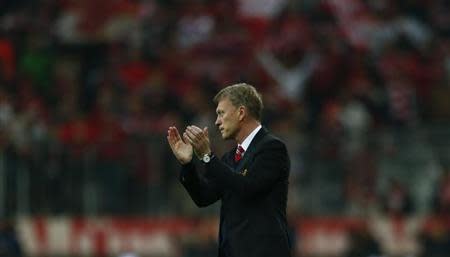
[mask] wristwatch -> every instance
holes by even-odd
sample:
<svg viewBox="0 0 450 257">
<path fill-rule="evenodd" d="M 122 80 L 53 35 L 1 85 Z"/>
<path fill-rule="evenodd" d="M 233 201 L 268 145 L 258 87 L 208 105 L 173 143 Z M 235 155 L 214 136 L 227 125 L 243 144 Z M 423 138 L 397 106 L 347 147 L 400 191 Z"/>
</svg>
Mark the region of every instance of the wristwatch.
<svg viewBox="0 0 450 257">
<path fill-rule="evenodd" d="M 212 153 L 208 154 L 204 154 L 201 160 L 206 164 L 207 163 L 209 163 L 212 158 Z"/>
</svg>

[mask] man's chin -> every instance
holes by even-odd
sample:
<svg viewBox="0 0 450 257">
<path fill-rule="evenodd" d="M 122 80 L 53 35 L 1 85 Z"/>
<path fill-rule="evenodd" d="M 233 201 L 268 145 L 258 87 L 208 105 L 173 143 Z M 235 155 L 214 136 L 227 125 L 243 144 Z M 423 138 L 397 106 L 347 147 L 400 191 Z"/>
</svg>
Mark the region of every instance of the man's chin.
<svg viewBox="0 0 450 257">
<path fill-rule="evenodd" d="M 230 136 L 225 134 L 221 134 L 221 136 L 223 140 L 227 140 L 230 139 Z"/>
</svg>

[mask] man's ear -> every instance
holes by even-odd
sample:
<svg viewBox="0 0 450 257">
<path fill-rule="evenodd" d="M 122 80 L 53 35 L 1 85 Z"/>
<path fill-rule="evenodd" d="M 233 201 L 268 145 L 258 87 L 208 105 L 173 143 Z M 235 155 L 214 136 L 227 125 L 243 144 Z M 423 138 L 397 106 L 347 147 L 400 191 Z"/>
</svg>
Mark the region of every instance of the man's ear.
<svg viewBox="0 0 450 257">
<path fill-rule="evenodd" d="M 247 114 L 247 110 L 244 106 L 240 106 L 238 111 L 239 113 L 238 112 L 239 117 L 239 121 L 243 121 Z"/>
</svg>

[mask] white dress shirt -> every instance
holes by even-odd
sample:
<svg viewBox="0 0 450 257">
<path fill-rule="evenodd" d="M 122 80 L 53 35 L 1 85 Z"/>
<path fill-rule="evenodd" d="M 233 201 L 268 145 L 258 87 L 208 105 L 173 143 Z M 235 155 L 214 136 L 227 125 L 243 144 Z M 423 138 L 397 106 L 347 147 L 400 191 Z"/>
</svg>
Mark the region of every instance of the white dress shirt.
<svg viewBox="0 0 450 257">
<path fill-rule="evenodd" d="M 244 140 L 240 146 L 245 150 L 243 151 L 247 151 L 248 148 L 253 139 L 261 128 L 262 128 L 262 125 L 260 125 L 254 129 Z M 244 152 L 245 153 L 241 155 L 243 155 L 246 153 Z"/>
</svg>

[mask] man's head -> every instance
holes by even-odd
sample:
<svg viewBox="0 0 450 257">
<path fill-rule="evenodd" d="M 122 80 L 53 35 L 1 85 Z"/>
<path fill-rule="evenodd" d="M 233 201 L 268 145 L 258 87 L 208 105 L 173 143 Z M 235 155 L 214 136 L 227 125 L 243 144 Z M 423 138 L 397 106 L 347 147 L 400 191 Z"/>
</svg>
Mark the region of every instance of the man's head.
<svg viewBox="0 0 450 257">
<path fill-rule="evenodd" d="M 217 112 L 217 118 L 215 123 L 219 128 L 221 134 L 224 139 L 239 139 L 239 135 L 246 126 L 257 124 L 259 124 L 261 120 L 263 105 L 261 96 L 253 86 L 243 83 L 235 84 L 224 88 L 214 97 L 214 101 L 217 105 L 216 114 Z"/>
</svg>

